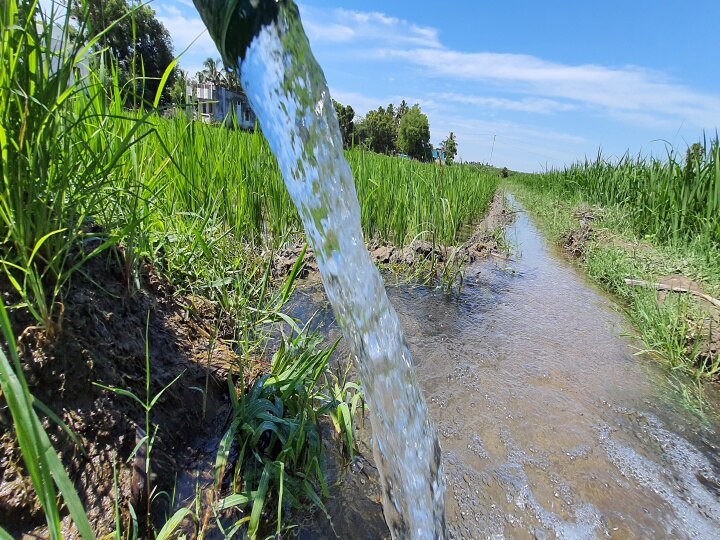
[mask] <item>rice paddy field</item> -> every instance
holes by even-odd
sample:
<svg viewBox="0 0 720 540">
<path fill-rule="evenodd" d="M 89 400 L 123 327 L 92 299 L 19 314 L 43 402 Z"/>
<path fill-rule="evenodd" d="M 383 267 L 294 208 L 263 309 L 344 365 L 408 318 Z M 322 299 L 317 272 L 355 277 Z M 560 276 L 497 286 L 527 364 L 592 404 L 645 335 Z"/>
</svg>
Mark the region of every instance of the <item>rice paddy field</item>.
<svg viewBox="0 0 720 540">
<path fill-rule="evenodd" d="M 286 309 L 302 271 L 303 247 L 287 276 L 275 274 L 274 254 L 304 244 L 302 226 L 263 134 L 197 122 L 181 107 L 160 111 L 158 102 L 141 104 L 131 87 L 122 85 L 116 67 L 93 55 L 95 43 L 75 44 L 67 18 L 59 28 L 35 22 L 33 2 L 6 0 L 0 8 L 0 331 L 0 540 L 25 534 L 51 538 L 175 538 L 180 534 L 264 537 L 286 531 L 290 512 L 310 507 L 324 511 L 329 488 L 323 464 L 328 439 L 347 465 L 356 457 L 355 421 L 364 414 L 363 393 L 348 364 L 330 360 L 336 348 L 312 330 L 309 321 L 290 318 Z M 720 297 L 720 145 L 716 136 L 690 149 L 672 149 L 661 159 L 599 159 L 542 174 L 515 174 L 502 184 L 496 169 L 421 163 L 354 149 L 345 152 L 355 180 L 366 242 L 402 248 L 420 240 L 433 245 L 458 246 L 483 217 L 499 186 L 508 188 L 554 239 L 574 255 L 590 277 L 620 299 L 646 350 L 702 387 L 720 378 L 716 313 L 695 302 L 698 294 L 659 297 L 656 288 L 627 284 L 627 279 L 662 285 L 672 282 L 713 299 Z M 182 472 L 203 462 L 207 476 L 184 477 Z"/>
<path fill-rule="evenodd" d="M 171 537 L 181 527 L 194 527 L 201 535 L 223 512 L 232 517 L 226 537 L 241 529 L 250 537 L 284 525 L 282 510 L 310 503 L 322 507 L 327 488 L 319 460 L 323 454 L 318 427 L 322 419 L 335 428 L 338 447 L 347 459 L 353 456 L 352 421 L 363 400 L 359 385 L 344 372 L 330 370 L 328 360 L 333 348 L 323 344 L 308 327 L 283 313 L 303 261 L 301 255 L 287 278 L 272 273 L 273 252 L 303 241 L 302 227 L 262 133 L 241 131 L 195 121 L 181 109 L 161 114 L 156 103 L 139 106 L 131 88 L 122 87 L 116 69 L 71 39 L 68 19 L 60 28 L 34 23 L 32 3 L 11 0 L 0 7 L 0 145 L 2 149 L 0 196 L 0 325 L 3 335 L 0 362 L 2 445 L 0 538 L 31 532 L 48 537 Z M 463 241 L 469 227 L 481 219 L 499 183 L 496 175 L 461 166 L 441 167 L 353 150 L 346 154 L 356 181 L 366 240 L 402 247 L 416 239 L 449 246 Z M 214 487 L 212 500 L 205 500 L 201 483 L 193 484 L 187 504 L 180 505 L 179 459 L 172 449 L 192 445 L 193 437 L 216 440 L 208 486 Z M 210 412 L 234 418 L 220 436 L 208 433 Z"/>
</svg>

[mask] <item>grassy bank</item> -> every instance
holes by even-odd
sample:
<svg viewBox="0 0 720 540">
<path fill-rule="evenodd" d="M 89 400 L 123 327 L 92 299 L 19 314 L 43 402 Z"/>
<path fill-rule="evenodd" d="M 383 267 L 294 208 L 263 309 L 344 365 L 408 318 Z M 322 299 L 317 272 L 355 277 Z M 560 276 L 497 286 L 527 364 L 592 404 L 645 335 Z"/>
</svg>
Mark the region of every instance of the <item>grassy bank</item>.
<svg viewBox="0 0 720 540">
<path fill-rule="evenodd" d="M 541 175 L 518 175 L 512 177 L 510 184 L 512 190 L 552 240 L 577 257 L 589 276 L 604 288 L 621 299 L 647 350 L 667 364 L 670 369 L 686 374 L 699 384 L 717 380 L 720 375 L 720 357 L 718 353 L 718 308 L 697 295 L 662 291 L 626 282 L 630 279 L 670 288 L 686 288 L 716 298 L 720 297 L 720 233 L 717 208 L 720 203 L 720 168 L 718 140 L 708 142 L 706 151 L 689 153 L 686 160 L 674 152 L 664 161 L 623 159 L 618 162 L 600 160 Z"/>
<path fill-rule="evenodd" d="M 327 417 L 347 455 L 352 456 L 352 416 L 362 397 L 358 388 L 327 368 L 330 351 L 283 313 L 299 267 L 281 281 L 271 275 L 272 251 L 303 239 L 299 222 L 263 136 L 197 123 L 180 113 L 167 119 L 156 112 L 157 103 L 129 111 L 134 86 L 122 87 L 115 67 L 104 65 L 90 43 L 76 40 L 67 18 L 37 22 L 34 2 L 10 0 L 0 7 L 0 144 L 2 152 L 0 195 L 0 325 L 3 337 L 0 358 L 2 449 L 12 458 L 0 464 L 4 484 L 2 528 L 59 538 L 64 535 L 168 538 L 183 521 L 201 535 L 211 526 L 223 527 L 230 536 L 284 527 L 288 505 L 319 504 L 326 489 L 317 422 Z M 436 167 L 352 150 L 348 154 L 362 208 L 362 225 L 368 239 L 401 246 L 417 238 L 453 245 L 482 214 L 495 189 L 497 177 L 464 166 Z M 198 487 L 194 500 L 176 510 L 175 477 L 181 465 L 171 451 L 194 444 L 193 435 L 215 436 L 214 477 L 208 489 Z M 216 433 L 204 433 L 211 421 L 211 411 L 231 419 Z M 277 338 L 281 327 L 292 327 L 288 336 Z"/>
</svg>

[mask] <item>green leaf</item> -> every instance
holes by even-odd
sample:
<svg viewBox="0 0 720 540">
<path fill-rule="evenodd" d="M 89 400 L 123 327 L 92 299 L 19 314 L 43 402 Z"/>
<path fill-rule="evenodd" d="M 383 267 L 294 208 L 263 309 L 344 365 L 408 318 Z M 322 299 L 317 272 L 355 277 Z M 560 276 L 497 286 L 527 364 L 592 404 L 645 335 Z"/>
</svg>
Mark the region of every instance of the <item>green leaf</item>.
<svg viewBox="0 0 720 540">
<path fill-rule="evenodd" d="M 238 494 L 233 494 L 222 499 L 216 503 L 216 510 L 221 511 L 237 507 L 244 507 L 250 502 L 250 498 L 246 495 Z"/>
<path fill-rule="evenodd" d="M 156 403 L 160 398 L 166 390 L 167 390 L 184 375 L 186 370 L 184 370 L 178 375 L 169 383 L 154 397 L 149 406 L 149 409 L 152 409 Z"/>
<path fill-rule="evenodd" d="M 39 239 L 36 244 L 27 262 L 28 269 L 32 263 L 35 256 L 46 240 L 51 237 L 55 235 L 66 231 L 68 228 L 62 228 L 48 233 Z"/>
<path fill-rule="evenodd" d="M 156 540 L 168 540 L 185 518 L 187 515 L 192 513 L 190 508 L 181 508 L 174 513 L 173 515 L 163 526 L 156 537 Z"/>
<path fill-rule="evenodd" d="M 33 399 L 23 375 L 16 349 L 16 344 L 4 304 L 0 301 L 0 326 L 16 369 L 12 369 L 4 351 L 0 348 L 0 386 L 12 416 L 16 434 L 25 466 L 29 473 L 48 524 L 48 531 L 51 538 L 61 538 L 61 528 L 53 480 L 63 497 L 72 519 L 82 537 L 87 540 L 94 538 L 89 522 L 75 490 L 33 408 Z"/>
<path fill-rule="evenodd" d="M 58 415 L 38 399 L 34 396 L 32 396 L 33 404 L 34 408 L 38 409 L 60 427 L 84 455 L 87 456 L 86 451 L 80 439 Z"/>
<path fill-rule="evenodd" d="M 248 528 L 248 536 L 251 540 L 255 540 L 258 531 L 261 514 L 263 509 L 269 486 L 271 464 L 268 463 L 263 470 L 258 489 L 253 498 L 253 504 L 251 513 L 251 517 Z"/>
<path fill-rule="evenodd" d="M 157 109 L 160 100 L 165 86 L 168 78 L 179 61 L 179 57 L 175 57 L 169 64 L 165 70 L 160 80 L 153 104 L 153 108 Z"/>
<path fill-rule="evenodd" d="M 69 479 L 54 449 L 50 446 L 50 442 L 45 434 L 45 438 L 48 446 L 45 453 L 46 460 L 49 464 L 51 473 L 63 497 L 65 504 L 70 512 L 71 517 L 83 539 L 88 540 L 95 538 L 81 502 L 73 485 Z"/>
<path fill-rule="evenodd" d="M 146 408 L 146 404 L 132 392 L 121 388 L 106 386 L 100 383 L 93 382 L 94 385 L 114 393 L 121 396 L 130 398 L 136 402 L 145 410 Z"/>
<path fill-rule="evenodd" d="M 285 465 L 283 461 L 278 461 L 274 463 L 279 467 L 279 479 L 278 502 L 277 506 L 278 508 L 277 526 L 276 533 L 279 539 L 280 536 L 282 520 L 282 512 L 284 489 L 285 469 Z"/>
<path fill-rule="evenodd" d="M 139 529 L 138 526 L 138 521 L 136 513 L 134 508 L 131 503 L 128 508 L 131 518 L 132 529 L 131 536 L 132 540 L 138 540 Z"/>
<path fill-rule="evenodd" d="M 225 469 L 227 465 L 230 450 L 235 437 L 236 433 L 241 421 L 240 417 L 236 416 L 231 423 L 228 429 L 220 441 L 216 457 L 215 470 L 215 486 L 219 489 L 223 478 Z"/>
</svg>

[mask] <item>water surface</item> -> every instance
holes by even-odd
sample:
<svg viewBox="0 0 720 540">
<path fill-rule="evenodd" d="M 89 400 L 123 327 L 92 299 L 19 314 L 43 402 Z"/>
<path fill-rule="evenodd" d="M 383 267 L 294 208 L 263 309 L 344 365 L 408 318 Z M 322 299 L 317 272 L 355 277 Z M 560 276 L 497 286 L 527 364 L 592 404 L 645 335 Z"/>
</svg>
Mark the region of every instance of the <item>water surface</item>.
<svg viewBox="0 0 720 540">
<path fill-rule="evenodd" d="M 416 365 L 418 378 L 440 436 L 447 487 L 447 521 L 450 538 L 720 538 L 720 468 L 717 420 L 702 421 L 683 408 L 679 394 L 653 360 L 637 355 L 619 309 L 550 248 L 523 212 L 507 232 L 519 251 L 510 262 L 488 261 L 468 270 L 468 278 L 459 299 L 423 286 L 389 286 L 389 295 L 402 321 Z M 330 506 L 334 530 L 320 516 L 300 537 L 378 538 L 384 531 L 380 506 L 373 503 L 372 463 L 360 463 L 361 474 L 348 475 Z M 323 306 L 321 289 L 313 286 L 302 291 L 298 306 L 305 314 L 319 308 L 318 319 L 328 333 L 335 334 L 332 316 Z"/>
</svg>

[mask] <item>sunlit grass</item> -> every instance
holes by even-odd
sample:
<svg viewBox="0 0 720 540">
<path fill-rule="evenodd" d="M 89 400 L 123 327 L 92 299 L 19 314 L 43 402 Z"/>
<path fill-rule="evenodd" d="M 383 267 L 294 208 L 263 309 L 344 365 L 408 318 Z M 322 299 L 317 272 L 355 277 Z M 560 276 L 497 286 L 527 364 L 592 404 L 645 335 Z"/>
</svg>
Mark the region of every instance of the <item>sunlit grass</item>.
<svg viewBox="0 0 720 540">
<path fill-rule="evenodd" d="M 670 149 L 665 159 L 636 158 L 626 155 L 618 160 L 608 160 L 600 156 L 595 160 L 576 164 L 568 168 L 540 175 L 522 176 L 515 179 L 528 187 L 557 194 L 559 198 L 581 195 L 590 202 L 604 206 L 617 205 L 626 209 L 629 223 L 637 235 L 662 243 L 681 243 L 703 239 L 708 246 L 720 244 L 720 142 L 717 136 L 696 145 L 685 155 L 681 149 Z"/>
</svg>

